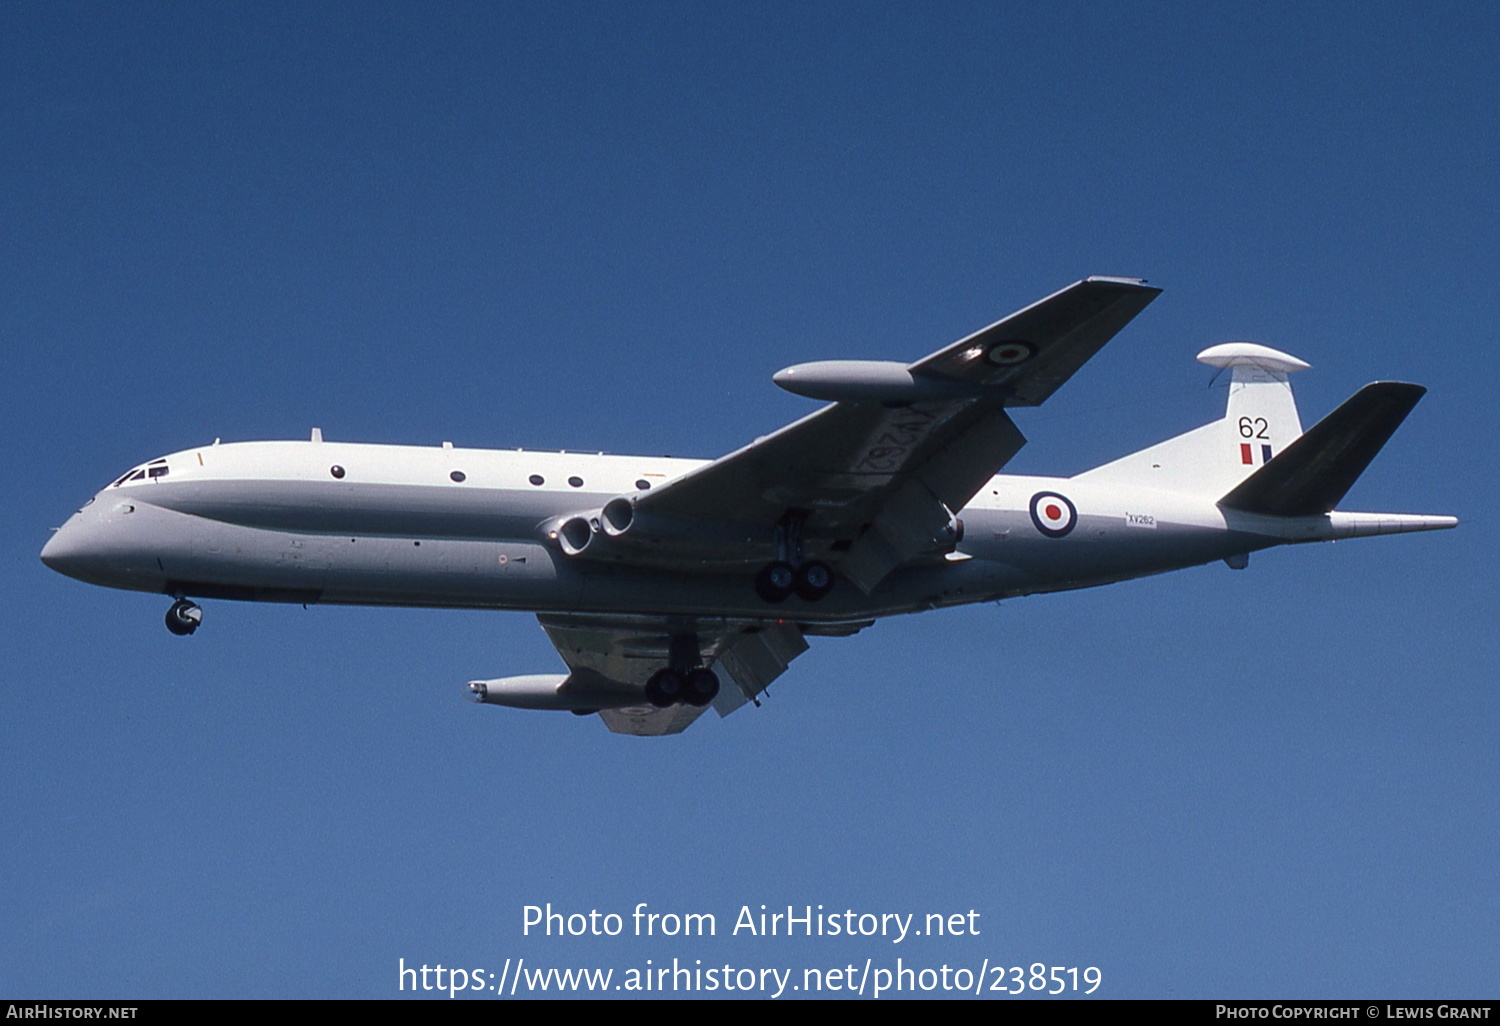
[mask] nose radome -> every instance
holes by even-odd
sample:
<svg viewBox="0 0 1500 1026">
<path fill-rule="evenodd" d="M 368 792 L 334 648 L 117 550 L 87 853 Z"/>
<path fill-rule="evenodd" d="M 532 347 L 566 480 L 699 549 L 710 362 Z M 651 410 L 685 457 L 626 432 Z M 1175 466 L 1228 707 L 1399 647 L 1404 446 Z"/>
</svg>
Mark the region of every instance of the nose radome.
<svg viewBox="0 0 1500 1026">
<path fill-rule="evenodd" d="M 43 564 L 61 574 L 89 584 L 150 590 L 156 586 L 156 574 L 162 570 L 161 557 L 171 546 L 172 532 L 152 529 L 161 527 L 150 520 L 154 508 L 145 502 L 131 501 L 113 504 L 90 502 L 55 531 L 40 553 Z"/>
<path fill-rule="evenodd" d="M 81 518 L 74 517 L 55 531 L 40 553 L 41 561 L 52 570 L 70 577 L 93 584 L 103 561 L 110 554 L 106 546 L 102 545 L 95 525 L 90 522 L 81 522 Z"/>
<path fill-rule="evenodd" d="M 79 546 L 76 532 L 71 532 L 66 527 L 57 529 L 41 551 L 40 556 L 42 562 L 52 570 L 71 576 L 70 570 L 76 568 L 83 555 Z"/>
</svg>

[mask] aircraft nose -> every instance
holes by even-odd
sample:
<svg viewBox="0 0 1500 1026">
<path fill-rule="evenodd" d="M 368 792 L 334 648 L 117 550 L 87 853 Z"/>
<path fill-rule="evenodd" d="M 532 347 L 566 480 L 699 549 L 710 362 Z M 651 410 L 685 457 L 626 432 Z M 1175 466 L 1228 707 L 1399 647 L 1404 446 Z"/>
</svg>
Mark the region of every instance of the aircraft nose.
<svg viewBox="0 0 1500 1026">
<path fill-rule="evenodd" d="M 71 529 L 66 525 L 57 530 L 41 551 L 40 556 L 42 562 L 51 569 L 68 576 L 77 577 L 87 562 L 89 554 L 79 531 Z"/>
<path fill-rule="evenodd" d="M 156 508 L 133 498 L 127 501 L 96 503 L 92 500 L 55 532 L 39 554 L 42 562 L 52 570 L 85 583 L 139 590 L 154 590 L 161 582 L 163 556 L 174 559 L 185 551 L 187 540 L 163 526 L 164 518 Z"/>
<path fill-rule="evenodd" d="M 112 556 L 118 555 L 110 541 L 112 532 L 107 531 L 91 501 L 57 530 L 41 551 L 40 557 L 44 565 L 61 574 L 90 583 L 97 583 L 101 573 L 107 573 Z"/>
</svg>

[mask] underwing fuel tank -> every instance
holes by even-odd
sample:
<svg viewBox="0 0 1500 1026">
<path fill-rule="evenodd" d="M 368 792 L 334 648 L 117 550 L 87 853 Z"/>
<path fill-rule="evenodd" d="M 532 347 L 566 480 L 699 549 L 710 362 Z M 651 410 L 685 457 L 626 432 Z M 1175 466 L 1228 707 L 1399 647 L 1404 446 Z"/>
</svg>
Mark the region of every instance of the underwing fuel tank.
<svg viewBox="0 0 1500 1026">
<path fill-rule="evenodd" d="M 607 708 L 618 708 L 645 704 L 644 689 L 612 680 L 592 671 L 582 669 L 568 675 L 554 674 L 525 675 L 469 682 L 468 687 L 475 700 L 481 703 L 517 708 L 541 710 L 595 711 Z"/>
</svg>

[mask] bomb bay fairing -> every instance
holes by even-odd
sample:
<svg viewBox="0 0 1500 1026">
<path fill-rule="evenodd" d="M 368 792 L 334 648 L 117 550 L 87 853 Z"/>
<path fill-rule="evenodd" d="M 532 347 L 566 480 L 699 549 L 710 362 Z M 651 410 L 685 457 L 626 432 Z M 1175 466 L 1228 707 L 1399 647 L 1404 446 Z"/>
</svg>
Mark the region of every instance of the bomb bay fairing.
<svg viewBox="0 0 1500 1026">
<path fill-rule="evenodd" d="M 1207 348 L 1197 359 L 1229 373 L 1227 409 L 1222 419 L 1068 479 L 997 474 L 1025 442 L 1007 410 L 1042 403 L 1159 293 L 1141 280 L 1091 276 L 911 364 L 856 360 L 803 363 L 775 374 L 777 385 L 831 404 L 718 460 L 356 444 L 311 440 L 237 443 L 187 449 L 137 466 L 106 487 L 58 529 L 41 553 L 48 567 L 89 583 L 172 596 L 166 626 L 180 636 L 197 631 L 203 598 L 535 611 L 570 671 L 470 682 L 479 702 L 598 715 L 618 733 L 663 734 L 684 730 L 709 704 L 725 716 L 760 694 L 816 636 L 849 636 L 884 616 L 1035 593 L 1094 586 L 1219 560 L 1241 569 L 1252 552 L 1275 545 L 1453 527 L 1453 516 L 1342 512 L 1334 508 L 1426 390 L 1394 381 L 1368 385 L 1304 433 L 1287 376 L 1308 364 L 1265 346 L 1237 341 Z"/>
</svg>

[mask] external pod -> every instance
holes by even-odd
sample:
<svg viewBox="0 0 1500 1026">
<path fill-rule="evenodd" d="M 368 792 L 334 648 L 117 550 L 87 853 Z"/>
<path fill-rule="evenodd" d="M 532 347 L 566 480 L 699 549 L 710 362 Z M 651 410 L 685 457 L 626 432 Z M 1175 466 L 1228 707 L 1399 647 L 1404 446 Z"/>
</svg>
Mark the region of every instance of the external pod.
<svg viewBox="0 0 1500 1026">
<path fill-rule="evenodd" d="M 969 382 L 916 373 L 900 362 L 859 360 L 836 360 L 804 363 L 785 368 L 773 375 L 773 382 L 789 392 L 811 398 L 829 401 L 907 403 L 976 396 L 982 393 L 983 387 Z"/>
</svg>

